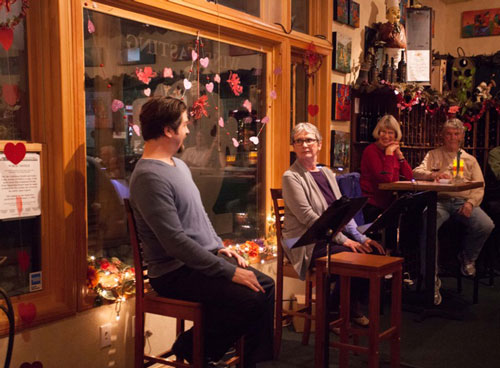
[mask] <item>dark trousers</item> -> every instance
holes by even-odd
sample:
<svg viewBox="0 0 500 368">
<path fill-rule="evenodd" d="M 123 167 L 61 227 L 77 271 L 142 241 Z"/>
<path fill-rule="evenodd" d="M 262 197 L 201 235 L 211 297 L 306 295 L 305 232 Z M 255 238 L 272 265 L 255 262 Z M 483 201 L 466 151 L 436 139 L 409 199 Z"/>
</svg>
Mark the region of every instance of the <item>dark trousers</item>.
<svg viewBox="0 0 500 368">
<path fill-rule="evenodd" d="M 169 273 L 161 277 L 150 280 L 151 285 L 158 294 L 166 297 L 203 303 L 204 308 L 205 334 L 204 338 L 206 359 L 215 361 L 219 360 L 236 341 L 240 336 L 245 335 L 244 359 L 246 367 L 252 367 L 258 362 L 273 359 L 273 335 L 274 301 L 275 294 L 274 282 L 270 277 L 251 267 L 246 268 L 254 272 L 265 293 L 254 291 L 245 286 L 235 283 L 223 277 L 210 277 L 188 267 L 184 266 L 179 269 Z M 192 353 L 192 330 L 188 330 L 179 336 L 173 347 L 175 352 L 181 352 L 184 357 L 189 360 Z M 222 256 L 229 262 L 236 264 L 235 259 Z"/>
<path fill-rule="evenodd" d="M 356 309 L 358 303 L 366 301 L 368 297 L 368 280 L 361 278 L 351 278 L 351 288 L 350 292 L 351 296 L 351 309 Z M 337 311 L 340 301 L 340 284 L 338 275 L 332 274 L 330 280 L 335 282 L 335 285 L 330 295 L 329 305 L 330 307 L 330 311 Z M 322 243 L 317 243 L 313 251 L 311 266 L 314 265 L 314 259 L 326 256 L 326 244 L 321 242 Z M 352 250 L 345 246 L 337 244 L 330 244 L 330 254 L 335 254 L 343 252 L 352 252 Z"/>
</svg>

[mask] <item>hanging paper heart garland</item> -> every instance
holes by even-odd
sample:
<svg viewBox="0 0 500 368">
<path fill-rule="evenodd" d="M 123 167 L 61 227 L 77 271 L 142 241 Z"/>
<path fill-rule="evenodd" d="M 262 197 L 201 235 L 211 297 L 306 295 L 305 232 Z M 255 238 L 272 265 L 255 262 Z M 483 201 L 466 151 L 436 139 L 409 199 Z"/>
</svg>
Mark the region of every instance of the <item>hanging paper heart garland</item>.
<svg viewBox="0 0 500 368">
<path fill-rule="evenodd" d="M 12 45 L 13 37 L 13 31 L 16 26 L 26 17 L 26 13 L 28 8 L 28 0 L 6 0 L 8 1 L 0 0 L 0 6 L 5 4 L 8 14 L 10 11 L 10 5 L 18 1 L 22 1 L 21 9 L 18 14 L 11 17 L 7 17 L 4 22 L 0 22 L 0 43 L 5 50 L 8 51 Z"/>
<path fill-rule="evenodd" d="M 4 153 L 7 159 L 15 165 L 16 165 L 23 160 L 26 154 L 26 146 L 21 142 L 14 144 L 10 142 L 5 145 L 4 149 Z"/>
<path fill-rule="evenodd" d="M 318 114 L 319 110 L 319 106 L 318 105 L 314 105 L 310 104 L 309 106 L 308 104 L 308 113 L 313 117 Z"/>
<path fill-rule="evenodd" d="M 3 85 L 2 86 L 2 96 L 4 100 L 8 105 L 13 106 L 18 102 L 19 98 L 19 90 L 17 85 L 11 84 L 5 84 Z"/>
</svg>

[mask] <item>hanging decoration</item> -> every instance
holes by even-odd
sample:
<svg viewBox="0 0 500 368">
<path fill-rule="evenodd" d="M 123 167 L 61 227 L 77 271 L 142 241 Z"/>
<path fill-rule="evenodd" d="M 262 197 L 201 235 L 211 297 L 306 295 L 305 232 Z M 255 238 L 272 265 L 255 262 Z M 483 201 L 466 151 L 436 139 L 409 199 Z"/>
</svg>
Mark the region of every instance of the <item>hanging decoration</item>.
<svg viewBox="0 0 500 368">
<path fill-rule="evenodd" d="M 24 143 L 23 142 L 19 142 L 15 144 L 11 142 L 8 142 L 4 147 L 4 154 L 8 160 L 14 164 L 15 165 L 19 164 L 24 158 L 26 154 L 26 147 Z"/>
<path fill-rule="evenodd" d="M 210 106 L 209 105 L 207 101 L 208 100 L 208 96 L 207 95 L 203 95 L 197 99 L 193 104 L 193 109 L 191 113 L 194 119 L 198 120 L 199 119 L 203 116 L 208 117 L 208 112 L 206 111 L 206 107 Z"/>
<path fill-rule="evenodd" d="M 18 1 L 22 1 L 20 12 L 12 17 L 8 17 L 4 22 L 0 22 L 0 43 L 5 50 L 8 51 L 12 45 L 13 37 L 13 31 L 16 26 L 26 17 L 27 10 L 29 6 L 28 0 L 0 0 L 0 11 L 4 6 L 8 14 L 11 10 L 10 6 Z"/>
<path fill-rule="evenodd" d="M 28 303 L 22 303 L 22 302 L 18 304 L 18 313 L 20 317 L 24 324 L 31 324 L 35 319 L 37 314 L 37 310 L 36 305 L 30 302 Z"/>
<path fill-rule="evenodd" d="M 317 53 L 316 48 L 312 41 L 308 46 L 303 58 L 303 64 L 305 68 L 307 77 L 312 79 L 320 69 L 322 64 L 323 59 L 323 55 Z"/>
<path fill-rule="evenodd" d="M 240 79 L 237 73 L 233 73 L 231 70 L 227 81 L 229 85 L 235 96 L 239 96 L 243 92 L 243 88 L 240 84 Z"/>
</svg>

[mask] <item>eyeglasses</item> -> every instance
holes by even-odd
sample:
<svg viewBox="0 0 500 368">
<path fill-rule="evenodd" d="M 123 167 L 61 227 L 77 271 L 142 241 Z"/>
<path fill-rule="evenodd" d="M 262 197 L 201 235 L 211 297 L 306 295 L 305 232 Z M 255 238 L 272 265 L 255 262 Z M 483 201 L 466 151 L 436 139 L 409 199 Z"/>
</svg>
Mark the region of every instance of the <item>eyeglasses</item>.
<svg viewBox="0 0 500 368">
<path fill-rule="evenodd" d="M 305 145 L 310 145 L 318 141 L 317 139 L 309 138 L 305 139 L 298 139 L 293 141 L 293 144 L 298 146 L 302 146 L 305 142 L 307 144 Z"/>
</svg>

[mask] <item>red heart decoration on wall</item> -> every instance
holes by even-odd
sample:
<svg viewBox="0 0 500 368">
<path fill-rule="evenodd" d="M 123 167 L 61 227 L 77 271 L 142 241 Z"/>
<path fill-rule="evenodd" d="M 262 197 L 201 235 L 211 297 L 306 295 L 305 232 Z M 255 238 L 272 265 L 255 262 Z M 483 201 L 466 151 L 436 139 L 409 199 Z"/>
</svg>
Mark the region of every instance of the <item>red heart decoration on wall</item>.
<svg viewBox="0 0 500 368">
<path fill-rule="evenodd" d="M 18 306 L 18 312 L 21 319 L 24 323 L 29 324 L 34 321 L 35 318 L 37 313 L 35 304 L 31 303 L 20 303 Z"/>
<path fill-rule="evenodd" d="M 30 257 L 27 251 L 21 250 L 22 251 L 17 251 L 17 258 L 19 267 L 22 272 L 26 272 L 28 270 L 30 263 Z"/>
<path fill-rule="evenodd" d="M 317 105 L 310 105 L 312 104 L 308 105 L 308 113 L 313 117 L 318 114 L 319 110 L 319 106 Z"/>
<path fill-rule="evenodd" d="M 25 362 L 21 364 L 20 368 L 43 368 L 43 364 L 39 361 L 36 361 L 32 363 Z"/>
<path fill-rule="evenodd" d="M 10 48 L 12 44 L 13 40 L 13 32 L 12 28 L 1 28 L 0 31 L 0 43 L 7 52 Z"/>
<path fill-rule="evenodd" d="M 26 154 L 26 147 L 24 143 L 20 142 L 14 145 L 14 144 L 10 142 L 5 145 L 4 149 L 4 153 L 7 159 L 13 163 L 15 165 L 16 165 L 23 160 Z"/>
</svg>

